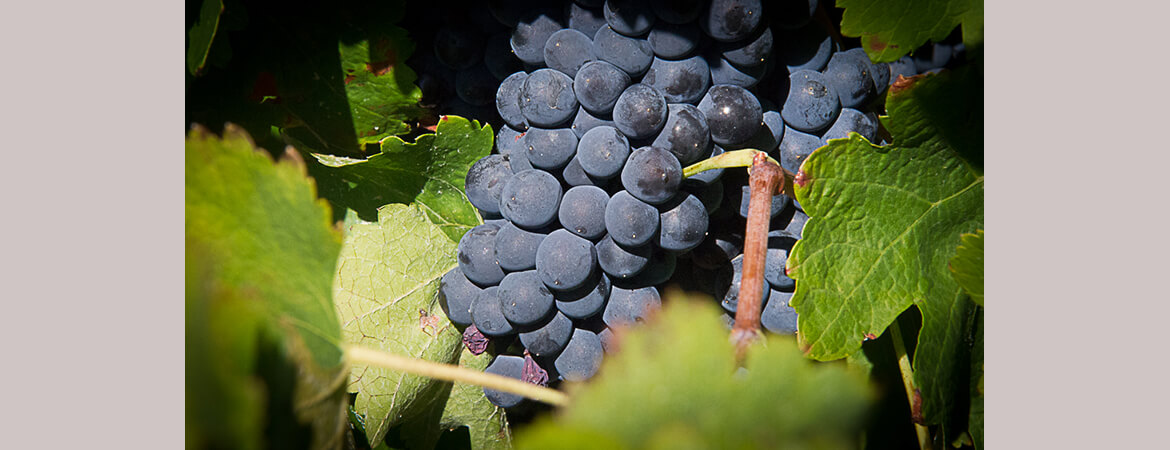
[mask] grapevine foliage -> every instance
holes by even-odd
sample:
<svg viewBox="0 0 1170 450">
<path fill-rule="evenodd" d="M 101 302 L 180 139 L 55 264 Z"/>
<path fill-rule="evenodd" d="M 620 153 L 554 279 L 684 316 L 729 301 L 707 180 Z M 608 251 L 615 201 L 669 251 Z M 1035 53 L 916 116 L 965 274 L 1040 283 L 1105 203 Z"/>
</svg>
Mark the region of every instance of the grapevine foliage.
<svg viewBox="0 0 1170 450">
<path fill-rule="evenodd" d="M 983 30 L 983 0 L 966 0 L 941 2 L 929 0 L 836 0 L 837 6 L 844 9 L 840 32 L 846 36 L 861 38 L 862 46 L 875 62 L 892 62 L 930 41 L 940 41 L 949 35 L 958 25 L 962 25 L 963 42 L 972 48 L 981 45 Z"/>
<path fill-rule="evenodd" d="M 454 363 L 460 355 L 461 335 L 445 316 L 437 301 L 439 278 L 454 265 L 454 244 L 429 220 L 417 205 L 390 204 L 380 210 L 378 223 L 366 223 L 351 217 L 347 221 L 346 239 L 338 259 L 333 291 L 345 342 L 437 362 Z M 367 435 L 371 443 L 380 441 L 391 427 L 406 419 L 426 411 L 438 381 L 381 368 L 357 365 L 351 368 L 349 390 L 357 394 L 355 410 L 365 418 Z"/>
<path fill-rule="evenodd" d="M 306 175 L 304 164 L 294 152 L 276 164 L 268 154 L 256 149 L 245 132 L 229 124 L 222 140 L 203 129 L 193 130 L 187 139 L 185 200 L 187 272 L 186 325 L 188 437 L 197 446 L 253 447 L 265 444 L 258 425 L 274 419 L 264 415 L 266 398 L 290 395 L 297 421 L 290 426 L 310 426 L 314 448 L 333 447 L 341 442 L 344 420 L 344 367 L 340 348 L 341 328 L 332 305 L 330 283 L 341 237 L 330 224 L 328 206 L 316 197 L 314 185 Z M 282 392 L 266 371 L 271 359 L 287 359 L 297 368 L 293 392 Z"/>
<path fill-rule="evenodd" d="M 953 121 L 976 120 L 965 125 L 981 130 L 981 118 L 961 109 L 944 112 L 929 109 L 921 97 L 937 97 L 979 88 L 978 72 L 967 70 L 912 78 L 896 84 L 887 98 L 887 126 L 895 139 L 892 145 L 879 148 L 857 135 L 833 141 L 810 156 L 797 175 L 796 196 L 811 216 L 788 261 L 787 273 L 798 281 L 792 304 L 799 314 L 800 340 L 809 357 L 824 360 L 839 359 L 857 351 L 864 340 L 878 336 L 905 310 L 914 304 L 922 311 L 923 323 L 914 357 L 915 379 L 923 397 L 921 415 L 926 423 L 941 424 L 966 401 L 967 367 L 973 342 L 976 308 L 946 269 L 961 235 L 983 228 L 983 176 L 957 153 L 947 134 L 938 131 L 956 126 Z"/>
<path fill-rule="evenodd" d="M 311 169 L 321 186 L 322 195 L 339 208 L 352 209 L 365 221 L 377 221 L 377 208 L 387 204 L 416 204 L 425 211 L 428 218 L 442 229 L 451 240 L 456 242 L 468 230 L 482 221 L 464 193 L 465 175 L 473 163 L 491 151 L 493 136 L 492 128 L 457 116 L 444 116 L 437 125 L 436 132 L 419 136 L 410 144 L 397 137 L 386 138 L 381 144 L 381 152 L 368 158 L 358 159 L 315 153 L 309 156 L 316 161 Z M 298 148 L 306 148 L 304 144 L 298 143 Z"/>
<path fill-rule="evenodd" d="M 872 394 L 862 377 L 839 366 L 818 365 L 801 357 L 791 338 L 772 334 L 764 345 L 754 347 L 747 357 L 746 369 L 737 371 L 733 346 L 712 302 L 680 298 L 676 292 L 654 319 L 618 335 L 619 351 L 604 361 L 600 374 L 588 383 L 572 386 L 573 403 L 558 415 L 523 431 L 517 438 L 517 448 L 790 448 L 816 441 L 818 448 L 852 448 Z"/>
</svg>

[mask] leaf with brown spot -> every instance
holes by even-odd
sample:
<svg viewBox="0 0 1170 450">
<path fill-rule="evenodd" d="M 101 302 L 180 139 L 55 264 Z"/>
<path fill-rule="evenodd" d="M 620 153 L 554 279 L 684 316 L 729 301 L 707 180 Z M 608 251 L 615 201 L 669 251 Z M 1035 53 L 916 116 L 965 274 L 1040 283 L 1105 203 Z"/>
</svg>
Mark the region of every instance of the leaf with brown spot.
<svg viewBox="0 0 1170 450">
<path fill-rule="evenodd" d="M 378 210 L 378 223 L 363 222 L 351 212 L 346 219 L 346 236 L 339 259 L 333 289 L 338 315 L 342 322 L 342 334 L 345 342 L 410 357 L 445 363 L 454 363 L 462 349 L 461 334 L 446 317 L 438 303 L 438 287 L 441 276 L 456 265 L 455 245 L 439 227 L 430 222 L 419 205 L 389 204 Z M 389 429 L 403 420 L 423 413 L 439 394 L 436 380 L 365 365 L 355 365 L 351 372 L 349 390 L 357 393 L 355 411 L 365 417 L 367 437 L 371 443 L 380 441 Z"/>
<path fill-rule="evenodd" d="M 972 48 L 982 43 L 983 11 L 983 0 L 837 0 L 836 6 L 844 9 L 840 28 L 842 35 L 849 37 L 860 37 L 862 46 L 874 62 L 893 62 L 930 40 L 942 41 L 958 26 L 962 24 L 967 46 Z"/>
</svg>

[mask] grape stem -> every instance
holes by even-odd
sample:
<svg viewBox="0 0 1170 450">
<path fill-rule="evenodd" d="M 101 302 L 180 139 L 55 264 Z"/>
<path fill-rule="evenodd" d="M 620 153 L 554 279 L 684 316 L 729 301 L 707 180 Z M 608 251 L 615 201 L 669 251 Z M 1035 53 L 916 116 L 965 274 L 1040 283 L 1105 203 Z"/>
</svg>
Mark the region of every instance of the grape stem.
<svg viewBox="0 0 1170 450">
<path fill-rule="evenodd" d="M 750 171 L 756 157 L 760 155 L 782 173 L 784 179 L 778 191 L 795 199 L 793 187 L 795 175 L 781 167 L 779 163 L 765 152 L 754 149 L 740 149 L 742 150 L 729 151 L 693 164 L 683 169 L 683 177 L 689 177 L 704 171 L 725 168 L 748 167 Z"/>
<path fill-rule="evenodd" d="M 927 427 L 922 424 L 921 409 L 921 398 L 913 380 L 913 372 L 910 360 L 904 344 L 898 323 L 894 321 L 889 328 L 901 374 L 903 383 L 912 412 L 912 416 L 918 439 L 920 450 L 932 450 L 932 445 Z"/>
<path fill-rule="evenodd" d="M 786 185 L 783 169 L 765 153 L 757 151 L 752 157 L 752 163 L 749 169 L 750 198 L 744 239 L 742 275 L 739 291 L 735 321 L 731 334 L 731 338 L 735 344 L 737 360 L 742 362 L 748 348 L 752 342 L 760 338 L 760 322 L 762 307 L 762 291 L 764 287 L 764 269 L 766 261 L 766 249 L 768 228 L 771 215 L 772 197 Z"/>
<path fill-rule="evenodd" d="M 344 347 L 345 359 L 351 364 L 362 364 L 380 367 L 439 380 L 469 384 L 518 395 L 556 406 L 566 406 L 569 402 L 569 397 L 560 391 L 536 385 L 512 378 L 469 369 L 455 365 L 438 363 L 415 358 L 411 358 L 361 346 L 348 345 Z"/>
</svg>

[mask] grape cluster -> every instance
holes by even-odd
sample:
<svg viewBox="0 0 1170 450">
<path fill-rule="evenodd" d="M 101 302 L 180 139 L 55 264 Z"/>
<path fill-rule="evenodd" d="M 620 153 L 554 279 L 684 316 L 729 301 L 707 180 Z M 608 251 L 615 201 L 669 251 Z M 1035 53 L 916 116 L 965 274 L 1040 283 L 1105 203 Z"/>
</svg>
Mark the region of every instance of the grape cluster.
<svg viewBox="0 0 1170 450">
<path fill-rule="evenodd" d="M 891 64 L 873 64 L 860 48 L 844 49 L 815 0 L 764 2 L 757 0 L 577 0 L 560 3 L 533 1 L 487 1 L 489 13 L 446 22 L 418 25 L 430 38 L 414 61 L 426 96 L 445 112 L 468 115 L 499 124 L 494 153 L 476 162 L 466 175 L 466 194 L 486 221 L 466 233 L 458 245 L 458 267 L 443 275 L 439 296 L 449 319 L 464 328 L 467 347 L 480 351 L 493 339 L 500 354 L 486 371 L 542 384 L 593 377 L 617 329 L 642 321 L 662 304 L 658 287 L 669 281 L 713 295 L 724 307 L 729 324 L 736 309 L 742 266 L 743 233 L 749 195 L 744 171 L 711 170 L 683 179 L 682 167 L 727 151 L 751 147 L 771 154 L 791 173 L 824 142 L 856 132 L 875 142 L 884 141 L 877 118 L 883 91 L 897 78 L 944 67 L 962 49 L 943 45 Z M 796 333 L 796 313 L 788 304 L 796 283 L 785 274 L 785 262 L 808 217 L 794 200 L 780 193 L 772 198 L 761 324 L 772 333 Z M 490 401 L 505 408 L 521 403 L 518 396 L 485 389 Z"/>
</svg>

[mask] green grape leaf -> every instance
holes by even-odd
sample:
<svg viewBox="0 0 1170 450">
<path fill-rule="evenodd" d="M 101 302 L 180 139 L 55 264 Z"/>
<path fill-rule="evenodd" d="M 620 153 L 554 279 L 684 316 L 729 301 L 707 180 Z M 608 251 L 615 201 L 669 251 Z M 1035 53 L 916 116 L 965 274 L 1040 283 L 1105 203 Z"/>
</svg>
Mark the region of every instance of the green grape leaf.
<svg viewBox="0 0 1170 450">
<path fill-rule="evenodd" d="M 241 344 L 254 327 L 281 339 L 283 353 L 296 365 L 296 383 L 293 402 L 297 419 L 313 427 L 313 448 L 334 448 L 340 445 L 345 423 L 344 381 L 346 372 L 340 347 L 341 327 L 331 301 L 330 285 L 342 236 L 331 226 L 329 206 L 317 198 L 313 181 L 307 177 L 304 164 L 296 153 L 286 153 L 286 158 L 275 164 L 267 153 L 256 149 L 245 131 L 229 123 L 221 139 L 203 129 L 192 129 L 186 143 L 185 212 L 186 248 L 188 256 L 188 319 L 197 333 L 213 333 L 234 328 L 223 342 Z M 201 342 L 188 340 L 188 351 L 212 358 L 229 358 L 235 362 L 222 362 L 236 375 L 248 371 L 251 344 L 235 349 L 200 349 Z M 212 398 L 197 398 L 195 402 L 216 401 Z M 236 385 L 235 401 L 243 397 Z M 220 309 L 238 310 L 239 316 Z M 188 371 L 188 380 L 199 377 Z M 188 364 L 188 370 L 203 370 Z"/>
<path fill-rule="evenodd" d="M 984 262 L 983 257 L 983 250 L 984 230 L 980 229 L 975 234 L 964 234 L 960 236 L 961 242 L 957 249 L 956 253 L 948 265 L 951 274 L 968 295 L 980 306 L 984 306 L 983 291 L 984 280 L 983 273 Z"/>
<path fill-rule="evenodd" d="M 325 153 L 337 155 L 361 156 L 369 144 L 375 144 L 388 137 L 410 132 L 409 122 L 423 114 L 418 104 L 421 99 L 421 91 L 415 83 L 416 73 L 404 63 L 416 49 L 405 29 L 394 25 L 401 16 L 402 2 L 388 2 L 384 4 L 372 6 L 375 10 L 355 12 L 343 17 L 341 26 L 304 31 L 307 37 L 297 42 L 298 58 L 282 60 L 276 81 L 279 103 L 289 114 L 290 120 L 285 126 L 285 132 Z"/>
<path fill-rule="evenodd" d="M 239 291 L 219 285 L 218 264 L 211 263 L 206 252 L 189 242 L 186 248 L 185 355 L 185 384 L 186 448 L 224 448 L 261 449 L 261 431 L 264 421 L 264 384 L 255 374 L 258 342 L 257 336 L 262 333 L 262 311 Z"/>
<path fill-rule="evenodd" d="M 444 116 L 439 123 L 434 134 L 419 135 L 412 144 L 391 136 L 381 144 L 382 152 L 367 159 L 355 159 L 315 153 L 311 155 L 320 165 L 311 170 L 322 185 L 322 195 L 337 207 L 355 210 L 363 220 L 376 221 L 378 207 L 391 203 L 414 203 L 425 211 L 427 217 L 441 229 L 452 241 L 457 242 L 465 232 L 482 222 L 477 211 L 467 198 L 464 190 L 466 173 L 476 161 L 490 153 L 494 137 L 490 126 L 455 116 Z"/>
<path fill-rule="evenodd" d="M 363 222 L 352 213 L 347 216 L 345 241 L 338 259 L 333 292 L 345 342 L 401 355 L 444 363 L 455 363 L 462 347 L 461 334 L 443 313 L 438 300 L 438 289 L 441 276 L 457 265 L 455 258 L 456 246 L 439 227 L 431 223 L 419 205 L 389 204 L 378 210 L 378 223 Z M 438 394 L 435 380 L 377 367 L 356 364 L 351 370 L 349 390 L 357 393 L 354 409 L 365 418 L 367 438 L 372 443 L 381 441 L 391 427 L 405 419 L 423 412 Z"/>
<path fill-rule="evenodd" d="M 632 329 L 619 331 L 616 353 L 607 355 L 598 374 L 588 383 L 570 386 L 571 403 L 554 417 L 543 419 L 517 432 L 516 448 L 766 448 L 851 448 L 856 446 L 868 404 L 873 398 L 864 377 L 841 366 L 817 364 L 802 357 L 791 337 L 772 336 L 750 350 L 745 361 L 747 371 L 737 371 L 733 346 L 720 319 L 720 311 L 711 303 L 668 294 L 657 317 Z"/>
<path fill-rule="evenodd" d="M 984 354 L 983 350 L 984 340 L 984 327 L 983 310 L 981 309 L 975 324 L 975 333 L 971 352 L 969 386 L 970 403 L 967 414 L 967 430 L 973 441 L 974 447 L 978 450 L 984 448 L 983 438 L 984 404 Z"/>
<path fill-rule="evenodd" d="M 192 75 L 197 75 L 201 74 L 208 60 L 208 56 L 218 28 L 221 15 L 224 9 L 222 0 L 203 0 L 198 19 L 188 32 L 188 45 L 186 59 L 188 72 Z"/>
<path fill-rule="evenodd" d="M 926 0 L 837 0 L 836 6 L 844 9 L 841 25 L 841 34 L 850 37 L 860 37 L 862 46 L 874 62 L 890 62 L 898 59 L 930 40 L 940 41 L 946 38 L 957 25 L 963 25 L 965 39 L 978 40 L 967 45 L 971 47 L 981 44 L 983 0 L 938 1 Z"/>
<path fill-rule="evenodd" d="M 789 256 L 787 271 L 798 283 L 791 303 L 798 313 L 801 345 L 812 359 L 827 360 L 842 358 L 858 350 L 864 338 L 880 335 L 891 322 L 912 304 L 917 304 L 924 316 L 913 368 L 923 394 L 923 416 L 927 423 L 940 423 L 956 405 L 956 377 L 966 376 L 961 364 L 968 358 L 963 342 L 973 306 L 946 268 L 960 235 L 983 228 L 983 176 L 956 153 L 952 134 L 941 131 L 956 128 L 956 120 L 981 131 L 981 118 L 959 108 L 940 112 L 929 107 L 939 98 L 959 95 L 978 79 L 969 71 L 915 77 L 893 86 L 886 101 L 889 114 L 886 125 L 895 139 L 892 146 L 876 147 L 857 135 L 832 141 L 808 157 L 796 177 L 795 195 L 810 217 L 802 235 Z"/>
</svg>

